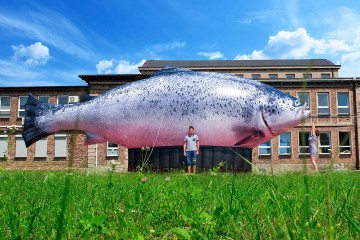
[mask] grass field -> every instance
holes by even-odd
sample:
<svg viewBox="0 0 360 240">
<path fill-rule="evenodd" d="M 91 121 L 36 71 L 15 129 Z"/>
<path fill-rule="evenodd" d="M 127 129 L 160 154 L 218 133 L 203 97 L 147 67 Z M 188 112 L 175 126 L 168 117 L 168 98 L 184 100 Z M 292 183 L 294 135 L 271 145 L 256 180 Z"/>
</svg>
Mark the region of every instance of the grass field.
<svg viewBox="0 0 360 240">
<path fill-rule="evenodd" d="M 203 174 L 189 175 L 177 173 L 167 174 L 149 174 L 139 173 L 117 174 L 96 174 L 53 172 L 14 172 L 0 171 L 0 237 L 7 239 L 167 239 L 360 239 L 360 174 L 356 172 L 334 172 L 305 175 L 299 173 L 272 175 L 250 174 Z"/>
</svg>

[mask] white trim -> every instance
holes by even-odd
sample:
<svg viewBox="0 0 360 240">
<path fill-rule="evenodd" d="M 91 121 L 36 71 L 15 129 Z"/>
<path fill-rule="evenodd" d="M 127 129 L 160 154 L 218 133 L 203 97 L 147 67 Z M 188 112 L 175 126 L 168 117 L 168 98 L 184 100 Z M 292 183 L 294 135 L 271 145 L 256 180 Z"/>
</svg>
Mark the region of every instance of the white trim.
<svg viewBox="0 0 360 240">
<path fill-rule="evenodd" d="M 349 92 L 336 92 L 336 98 L 337 110 L 337 114 L 340 115 L 349 115 L 350 113 L 350 96 Z M 344 106 L 339 106 L 339 100 L 338 102 L 339 98 L 338 99 L 339 95 L 340 94 L 347 94 L 347 99 L 348 105 Z M 339 113 L 339 109 L 347 109 L 348 111 L 348 113 Z"/>
<path fill-rule="evenodd" d="M 320 115 L 330 115 L 330 107 L 329 96 L 329 92 L 317 92 L 317 114 Z M 319 106 L 319 95 L 322 94 L 327 94 L 327 106 Z M 319 109 L 328 109 L 328 113 L 319 113 Z"/>
<path fill-rule="evenodd" d="M 281 155 L 285 155 L 287 156 L 292 155 L 292 136 L 291 132 L 285 132 L 279 135 L 278 136 L 278 154 Z M 284 133 L 289 133 L 290 135 L 290 145 L 288 146 L 281 146 L 281 143 L 280 138 L 282 134 L 286 134 Z M 281 154 L 280 149 L 290 149 L 290 153 L 282 153 Z"/>
</svg>

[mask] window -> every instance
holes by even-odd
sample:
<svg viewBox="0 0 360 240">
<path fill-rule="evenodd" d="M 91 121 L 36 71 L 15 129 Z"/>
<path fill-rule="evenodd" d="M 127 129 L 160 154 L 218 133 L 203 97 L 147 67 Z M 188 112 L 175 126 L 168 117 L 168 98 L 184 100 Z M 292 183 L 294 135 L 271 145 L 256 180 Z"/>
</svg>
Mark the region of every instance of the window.
<svg viewBox="0 0 360 240">
<path fill-rule="evenodd" d="M 38 100 L 45 103 L 49 103 L 49 101 L 50 97 L 48 96 L 40 96 L 39 95 Z"/>
<path fill-rule="evenodd" d="M 16 135 L 16 153 L 15 157 L 18 158 L 27 158 L 27 149 L 25 145 L 25 143 L 21 135 Z"/>
<path fill-rule="evenodd" d="M 236 75 L 241 78 L 244 78 L 244 76 L 245 75 L 241 74 Z"/>
<path fill-rule="evenodd" d="M 319 149 L 319 153 L 322 154 L 327 154 L 331 153 L 331 132 L 321 132 L 319 137 L 320 137 Z"/>
<path fill-rule="evenodd" d="M 25 104 L 28 98 L 27 96 L 19 96 L 19 100 L 18 113 L 18 117 L 21 118 L 25 117 Z"/>
<path fill-rule="evenodd" d="M 69 102 L 69 96 L 65 95 L 59 95 L 57 98 L 57 104 L 68 104 Z"/>
<path fill-rule="evenodd" d="M 299 132 L 299 153 L 300 155 L 309 154 L 308 138 L 310 137 L 310 132 Z"/>
<path fill-rule="evenodd" d="M 266 142 L 259 145 L 259 155 L 271 155 L 271 142 L 269 141 Z"/>
<path fill-rule="evenodd" d="M 342 154 L 351 154 L 351 148 L 350 139 L 351 133 L 349 132 L 339 132 L 339 153 Z"/>
<path fill-rule="evenodd" d="M 0 135 L 0 159 L 6 158 L 4 157 L 8 155 L 7 151 L 8 145 L 8 141 L 7 143 L 8 137 L 5 135 Z"/>
<path fill-rule="evenodd" d="M 260 74 L 252 74 L 252 79 L 260 79 Z"/>
<path fill-rule="evenodd" d="M 317 94 L 318 100 L 318 114 L 321 115 L 328 115 L 330 114 L 329 101 L 329 93 L 319 93 Z"/>
<path fill-rule="evenodd" d="M 301 104 L 303 104 L 307 103 L 307 108 L 305 109 L 310 109 L 310 103 L 309 92 L 299 92 L 298 91 L 297 96 L 300 100 L 301 102 Z"/>
<path fill-rule="evenodd" d="M 295 78 L 295 74 L 286 74 L 286 78 L 291 79 Z"/>
<path fill-rule="evenodd" d="M 321 74 L 321 78 L 330 78 L 330 74 Z"/>
<path fill-rule="evenodd" d="M 62 134 L 55 134 L 55 157 L 66 157 L 67 153 L 66 143 L 67 143 L 66 139 L 66 135 Z"/>
<path fill-rule="evenodd" d="M 307 79 L 312 78 L 312 74 L 303 74 L 303 78 Z"/>
<path fill-rule="evenodd" d="M 338 113 L 339 114 L 350 114 L 349 105 L 349 93 L 343 92 L 342 93 L 338 92 L 337 95 Z"/>
<path fill-rule="evenodd" d="M 290 132 L 286 132 L 279 135 L 279 154 L 282 155 L 291 155 L 291 134 Z"/>
<path fill-rule="evenodd" d="M 272 79 L 277 79 L 278 78 L 278 74 L 269 74 L 269 78 Z"/>
<path fill-rule="evenodd" d="M 107 142 L 107 156 L 117 156 L 119 155 L 118 151 L 119 151 L 118 145 L 110 142 Z"/>
<path fill-rule="evenodd" d="M 10 116 L 10 106 L 11 98 L 8 96 L 0 96 L 0 118 L 9 118 Z"/>
<path fill-rule="evenodd" d="M 44 158 L 48 157 L 47 156 L 47 138 L 43 138 L 45 139 L 42 139 L 36 142 L 35 155 L 35 157 Z"/>
</svg>

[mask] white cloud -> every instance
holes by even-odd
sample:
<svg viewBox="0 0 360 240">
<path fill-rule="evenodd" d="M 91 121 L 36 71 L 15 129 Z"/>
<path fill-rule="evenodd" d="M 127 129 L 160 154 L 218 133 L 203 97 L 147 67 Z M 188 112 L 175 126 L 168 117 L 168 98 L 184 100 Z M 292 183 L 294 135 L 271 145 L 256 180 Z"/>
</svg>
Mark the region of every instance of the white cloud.
<svg viewBox="0 0 360 240">
<path fill-rule="evenodd" d="M 268 18 L 273 17 L 277 14 L 276 13 L 275 11 L 256 11 L 258 12 L 254 12 L 247 14 L 247 17 L 238 21 L 238 23 L 245 24 L 250 24 L 254 22 L 263 22 L 268 19 Z"/>
<path fill-rule="evenodd" d="M 113 59 L 111 60 L 102 60 L 98 62 L 100 63 L 96 64 L 97 73 L 98 71 L 99 75 L 100 73 L 104 73 L 106 74 L 111 72 L 111 69 L 110 69 L 113 65 Z"/>
<path fill-rule="evenodd" d="M 74 55 L 83 59 L 92 59 L 96 54 L 92 51 L 93 47 L 89 42 L 84 34 L 64 16 L 54 11 L 51 11 L 46 8 L 38 6 L 37 11 L 27 10 L 20 14 L 17 12 L 4 12 L 0 13 L 0 25 L 1 29 L 5 29 L 10 33 L 27 37 L 30 39 L 36 39 L 53 46 L 69 54 Z"/>
<path fill-rule="evenodd" d="M 148 50 L 158 52 L 166 51 L 175 49 L 180 48 L 182 48 L 186 46 L 186 42 L 172 41 L 174 42 L 167 43 L 163 43 L 151 45 L 152 46 L 147 47 Z"/>
<path fill-rule="evenodd" d="M 45 47 L 41 42 L 37 42 L 28 46 L 20 45 L 17 46 L 13 45 L 12 48 L 14 52 L 13 58 L 17 59 L 25 59 L 25 63 L 31 65 L 45 64 L 49 59 L 50 57 L 49 49 L 46 45 Z"/>
<path fill-rule="evenodd" d="M 220 51 L 215 51 L 217 52 L 198 52 L 197 54 L 201 56 L 204 56 L 209 58 L 209 60 L 221 59 L 225 57 L 224 56 Z"/>
<path fill-rule="evenodd" d="M 264 54 L 262 50 L 259 51 L 255 50 L 250 54 L 246 54 L 238 55 L 233 59 L 238 60 L 259 60 L 268 59 L 268 57 Z"/>
<path fill-rule="evenodd" d="M 113 60 L 102 60 L 97 64 L 96 65 L 97 70 L 99 74 L 135 74 L 139 73 L 138 67 L 143 65 L 146 60 L 144 60 L 144 59 L 137 63 L 132 63 L 128 61 L 124 60 L 115 60 L 111 59 Z"/>
</svg>

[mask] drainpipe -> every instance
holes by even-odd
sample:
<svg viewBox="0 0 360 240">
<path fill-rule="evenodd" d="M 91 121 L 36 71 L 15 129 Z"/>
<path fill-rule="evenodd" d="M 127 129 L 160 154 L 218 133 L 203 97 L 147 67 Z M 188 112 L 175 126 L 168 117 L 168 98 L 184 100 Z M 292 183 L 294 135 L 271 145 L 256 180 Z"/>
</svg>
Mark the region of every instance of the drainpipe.
<svg viewBox="0 0 360 240">
<path fill-rule="evenodd" d="M 358 135 L 359 137 L 358 128 L 358 122 L 357 124 L 358 118 L 357 106 L 356 89 L 356 80 L 354 77 L 353 82 L 353 98 L 354 106 L 355 124 L 355 138 L 356 156 L 356 166 L 355 164 L 356 170 L 359 170 L 359 146 Z"/>
<path fill-rule="evenodd" d="M 95 163 L 97 169 L 98 166 L 98 144 L 96 144 L 95 155 Z"/>
</svg>

